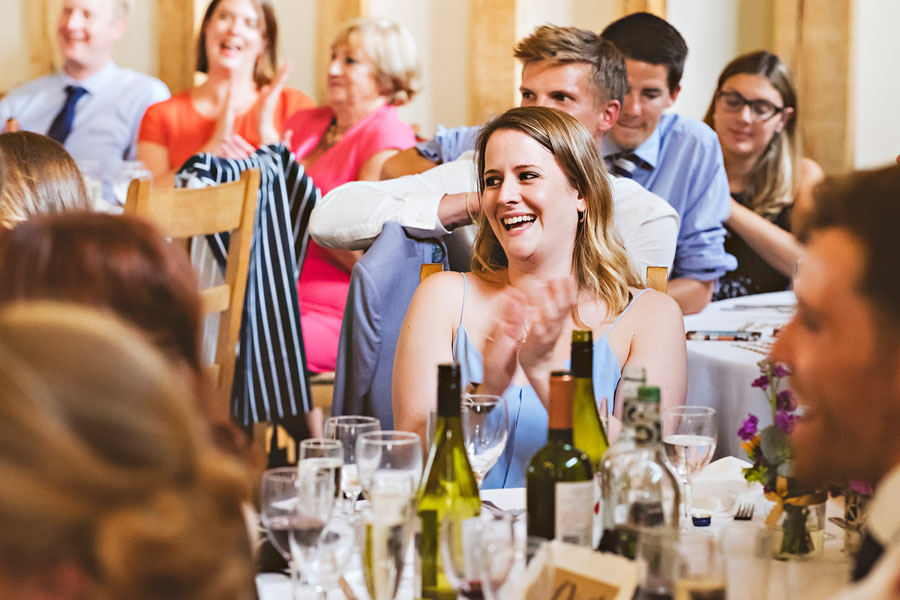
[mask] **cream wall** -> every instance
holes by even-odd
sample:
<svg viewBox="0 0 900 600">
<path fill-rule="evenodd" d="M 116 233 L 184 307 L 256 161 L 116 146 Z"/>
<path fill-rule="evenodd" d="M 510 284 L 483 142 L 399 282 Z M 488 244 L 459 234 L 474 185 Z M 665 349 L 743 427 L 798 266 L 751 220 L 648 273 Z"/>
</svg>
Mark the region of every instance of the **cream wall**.
<svg viewBox="0 0 900 600">
<path fill-rule="evenodd" d="M 466 77 L 469 0 L 370 0 L 371 13 L 395 19 L 410 28 L 418 44 L 424 67 L 425 91 L 400 112 L 404 119 L 419 126 L 422 135 L 430 135 L 439 122 L 449 126 L 466 123 L 467 89 Z M 892 162 L 900 150 L 900 112 L 896 107 L 896 98 L 900 97 L 900 76 L 894 64 L 900 48 L 895 26 L 900 20 L 900 4 L 891 0 L 855 0 L 854 92 L 856 141 L 855 165 L 862 168 Z M 771 46 L 772 3 L 778 0 L 668 0 L 668 18 L 686 37 L 690 50 L 683 80 L 683 90 L 673 109 L 696 118 L 703 117 L 720 69 L 738 53 Z M 283 54 L 293 61 L 291 84 L 307 91 L 316 89 L 315 45 L 316 0 L 274 0 L 280 19 Z M 599 30 L 615 16 L 619 4 L 612 0 L 520 0 L 516 29 L 524 36 L 540 23 L 574 24 Z M 0 91 L 9 90 L 31 78 L 25 12 L 28 0 L 4 0 L 4 19 L 0 20 Z M 119 64 L 154 74 L 158 72 L 156 45 L 156 0 L 136 0 L 128 33 L 117 48 L 116 59 Z"/>
</svg>

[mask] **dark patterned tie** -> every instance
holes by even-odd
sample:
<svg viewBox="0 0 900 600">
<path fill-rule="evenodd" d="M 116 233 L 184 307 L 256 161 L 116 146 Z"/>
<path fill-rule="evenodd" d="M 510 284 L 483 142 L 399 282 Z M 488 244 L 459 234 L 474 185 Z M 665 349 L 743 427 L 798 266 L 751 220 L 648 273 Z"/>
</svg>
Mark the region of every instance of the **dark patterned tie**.
<svg viewBox="0 0 900 600">
<path fill-rule="evenodd" d="M 636 169 L 644 164 L 644 161 L 631 152 L 622 152 L 605 157 L 609 170 L 615 175 L 619 177 L 632 178 Z"/>
<path fill-rule="evenodd" d="M 873 536 L 868 533 L 864 535 L 856 560 L 852 576 L 852 581 L 857 581 L 865 577 L 883 553 L 884 548 Z"/>
<path fill-rule="evenodd" d="M 75 114 L 75 105 L 82 96 L 87 93 L 87 90 L 81 87 L 69 85 L 65 89 L 67 96 L 64 105 L 54 119 L 47 134 L 50 137 L 63 144 L 71 132 Z"/>
</svg>

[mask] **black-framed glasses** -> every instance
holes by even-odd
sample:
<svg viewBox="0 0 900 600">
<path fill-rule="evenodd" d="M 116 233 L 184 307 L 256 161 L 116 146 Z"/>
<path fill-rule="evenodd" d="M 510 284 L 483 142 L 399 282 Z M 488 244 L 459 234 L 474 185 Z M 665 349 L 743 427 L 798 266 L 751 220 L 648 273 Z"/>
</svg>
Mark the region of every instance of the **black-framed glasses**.
<svg viewBox="0 0 900 600">
<path fill-rule="evenodd" d="M 745 105 L 750 107 L 752 116 L 757 120 L 765 121 L 784 111 L 784 107 L 779 107 L 768 101 L 763 99 L 747 99 L 737 92 L 733 91 L 719 91 L 717 94 L 717 101 L 721 108 L 729 112 L 738 112 L 742 110 Z"/>
</svg>

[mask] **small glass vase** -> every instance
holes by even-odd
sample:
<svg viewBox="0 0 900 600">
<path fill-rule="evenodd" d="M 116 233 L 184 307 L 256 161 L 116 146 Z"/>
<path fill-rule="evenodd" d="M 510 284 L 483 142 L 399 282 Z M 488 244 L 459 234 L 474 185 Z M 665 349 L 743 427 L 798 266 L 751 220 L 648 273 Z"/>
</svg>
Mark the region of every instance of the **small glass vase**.
<svg viewBox="0 0 900 600">
<path fill-rule="evenodd" d="M 825 510 L 826 505 L 823 497 L 823 501 L 805 506 L 798 506 L 787 503 L 783 506 L 784 510 L 775 526 L 781 535 L 776 535 L 774 540 L 775 546 L 775 558 L 783 560 L 816 556 L 822 553 L 824 546 Z"/>
</svg>

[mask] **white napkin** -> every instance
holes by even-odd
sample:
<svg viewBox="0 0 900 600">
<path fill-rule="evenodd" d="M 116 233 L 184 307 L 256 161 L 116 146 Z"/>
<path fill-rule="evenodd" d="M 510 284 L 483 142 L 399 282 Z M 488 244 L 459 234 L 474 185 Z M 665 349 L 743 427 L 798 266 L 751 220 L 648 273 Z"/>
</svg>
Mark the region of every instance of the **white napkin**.
<svg viewBox="0 0 900 600">
<path fill-rule="evenodd" d="M 725 457 L 710 464 L 693 478 L 693 494 L 692 505 L 694 510 L 715 514 L 729 511 L 738 499 L 750 492 L 758 492 L 757 488 L 762 489 L 758 483 L 749 484 L 744 478 L 742 469 L 753 466 L 747 462 L 734 457 Z"/>
</svg>

